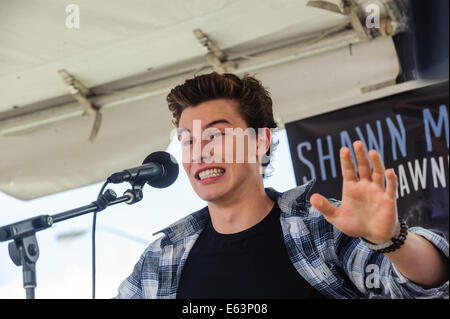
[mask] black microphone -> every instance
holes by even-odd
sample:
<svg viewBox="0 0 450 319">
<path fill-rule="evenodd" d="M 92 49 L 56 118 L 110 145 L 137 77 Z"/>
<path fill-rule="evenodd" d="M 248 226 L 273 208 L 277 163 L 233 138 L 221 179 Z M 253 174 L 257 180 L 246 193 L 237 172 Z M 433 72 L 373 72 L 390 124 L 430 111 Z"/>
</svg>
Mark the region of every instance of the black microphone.
<svg viewBox="0 0 450 319">
<path fill-rule="evenodd" d="M 113 174 L 106 180 L 111 183 L 116 183 L 129 182 L 133 184 L 142 185 L 142 186 L 146 183 L 155 188 L 164 188 L 169 186 L 177 179 L 179 171 L 179 167 L 175 158 L 167 152 L 159 151 L 153 153 L 146 157 L 141 166 L 140 166 L 124 170 Z"/>
</svg>

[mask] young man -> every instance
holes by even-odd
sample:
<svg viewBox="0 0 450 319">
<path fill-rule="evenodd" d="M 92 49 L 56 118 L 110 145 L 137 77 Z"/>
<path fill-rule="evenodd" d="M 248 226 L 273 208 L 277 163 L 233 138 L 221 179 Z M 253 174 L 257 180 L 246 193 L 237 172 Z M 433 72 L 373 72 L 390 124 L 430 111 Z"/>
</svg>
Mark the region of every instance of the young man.
<svg viewBox="0 0 450 319">
<path fill-rule="evenodd" d="M 132 274 L 120 285 L 118 298 L 396 298 L 448 298 L 448 242 L 438 234 L 418 227 L 408 229 L 398 218 L 396 203 L 397 180 L 393 170 L 385 170 L 378 153 L 372 149 L 367 155 L 360 140 L 353 144 L 357 162 L 357 173 L 348 148 L 341 148 L 340 155 L 343 178 L 343 190 L 341 202 L 315 194 L 307 199 L 314 180 L 284 193 L 264 188 L 262 175 L 273 144 L 271 129 L 276 128 L 272 112 L 272 99 L 260 82 L 252 77 L 213 73 L 196 77 L 173 89 L 167 97 L 183 150 L 183 166 L 196 193 L 208 203 L 206 207 L 178 221 L 161 231 L 164 235 L 149 245 L 136 265 Z"/>
</svg>

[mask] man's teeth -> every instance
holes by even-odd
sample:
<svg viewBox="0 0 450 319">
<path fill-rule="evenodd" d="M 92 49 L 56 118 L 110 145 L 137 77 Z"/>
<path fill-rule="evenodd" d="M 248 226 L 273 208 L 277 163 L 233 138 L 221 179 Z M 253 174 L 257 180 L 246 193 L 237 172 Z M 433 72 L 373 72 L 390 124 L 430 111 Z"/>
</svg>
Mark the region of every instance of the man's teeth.
<svg viewBox="0 0 450 319">
<path fill-rule="evenodd" d="M 202 179 L 212 177 L 216 177 L 222 175 L 225 171 L 224 169 L 216 168 L 212 169 L 208 169 L 203 171 L 199 173 L 199 178 Z"/>
</svg>

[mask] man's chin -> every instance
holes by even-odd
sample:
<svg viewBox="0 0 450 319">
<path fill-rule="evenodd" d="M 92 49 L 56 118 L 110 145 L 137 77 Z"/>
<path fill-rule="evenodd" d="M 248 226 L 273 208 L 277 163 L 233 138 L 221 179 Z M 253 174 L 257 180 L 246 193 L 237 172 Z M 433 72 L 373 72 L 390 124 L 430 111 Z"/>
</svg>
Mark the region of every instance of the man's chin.
<svg viewBox="0 0 450 319">
<path fill-rule="evenodd" d="M 223 199 L 223 194 L 213 193 L 209 193 L 205 194 L 199 193 L 201 194 L 198 194 L 201 199 L 207 202 L 212 202 L 219 201 L 222 197 Z"/>
<path fill-rule="evenodd" d="M 219 188 L 217 189 L 205 190 L 201 190 L 197 189 L 195 190 L 198 196 L 203 200 L 209 202 L 213 202 L 218 201 L 225 197 L 226 197 L 227 192 L 223 188 Z"/>
</svg>

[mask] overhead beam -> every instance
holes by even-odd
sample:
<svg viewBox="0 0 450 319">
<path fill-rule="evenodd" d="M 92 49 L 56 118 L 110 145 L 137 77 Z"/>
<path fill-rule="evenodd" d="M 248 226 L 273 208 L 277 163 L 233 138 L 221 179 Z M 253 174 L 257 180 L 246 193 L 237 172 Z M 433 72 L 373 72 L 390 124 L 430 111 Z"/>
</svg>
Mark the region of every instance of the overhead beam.
<svg viewBox="0 0 450 319">
<path fill-rule="evenodd" d="M 206 52 L 206 59 L 207 63 L 213 67 L 217 71 L 221 73 L 225 73 L 226 72 L 230 73 L 234 72 L 236 68 L 236 64 L 233 62 L 228 60 L 226 53 L 219 48 L 201 29 L 196 29 L 192 31 L 194 35 L 197 39 Z"/>
<path fill-rule="evenodd" d="M 64 81 L 69 92 L 78 102 L 82 107 L 84 111 L 82 115 L 89 115 L 87 116 L 95 115 L 94 123 L 88 140 L 92 142 L 94 141 L 99 132 L 102 120 L 102 115 L 100 112 L 99 108 L 95 106 L 92 102 L 89 97 L 93 96 L 92 91 L 86 86 L 72 75 L 65 69 L 59 69 L 58 73 Z"/>
</svg>

